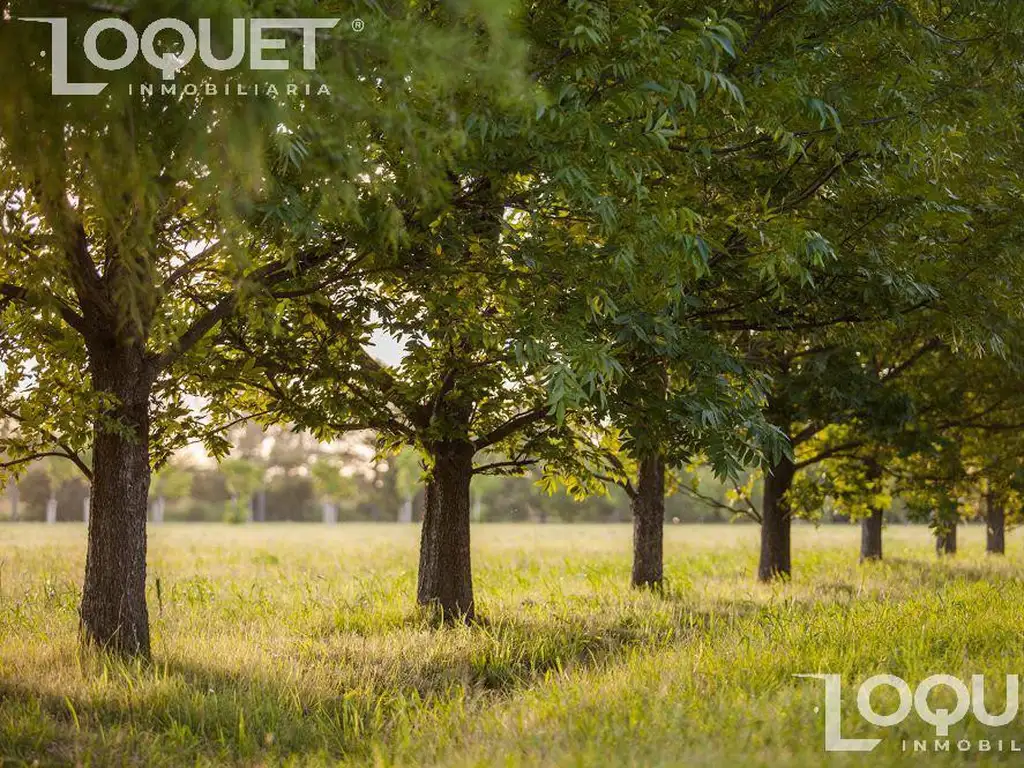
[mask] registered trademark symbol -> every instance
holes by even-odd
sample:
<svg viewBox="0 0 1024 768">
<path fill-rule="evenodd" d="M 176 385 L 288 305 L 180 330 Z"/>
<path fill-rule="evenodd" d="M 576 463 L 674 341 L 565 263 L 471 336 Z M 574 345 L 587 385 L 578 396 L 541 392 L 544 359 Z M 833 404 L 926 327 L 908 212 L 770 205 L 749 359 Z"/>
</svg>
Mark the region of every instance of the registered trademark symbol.
<svg viewBox="0 0 1024 768">
<path fill-rule="evenodd" d="M 356 32 L 361 32 L 365 27 L 365 23 L 362 19 L 358 18 L 351 22 L 352 30 Z"/>
</svg>

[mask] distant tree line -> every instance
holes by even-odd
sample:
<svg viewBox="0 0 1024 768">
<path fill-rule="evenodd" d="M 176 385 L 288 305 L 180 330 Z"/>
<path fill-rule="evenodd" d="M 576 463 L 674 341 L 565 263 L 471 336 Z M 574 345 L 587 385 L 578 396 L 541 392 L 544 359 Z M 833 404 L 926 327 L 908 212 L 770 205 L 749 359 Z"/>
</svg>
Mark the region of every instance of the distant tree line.
<svg viewBox="0 0 1024 768">
<path fill-rule="evenodd" d="M 268 459 L 236 458 L 225 466 L 178 460 L 165 465 L 155 476 L 149 499 L 149 523 L 366 522 L 422 522 L 425 509 L 425 491 L 417 481 L 410 490 L 403 479 L 399 462 L 366 460 L 365 456 L 373 451 L 375 437 L 368 435 L 357 443 L 362 450 L 345 458 L 350 474 L 341 495 L 331 497 L 308 467 L 313 454 L 300 453 L 302 464 L 294 465 L 295 453 L 281 465 L 283 451 L 272 451 Z M 472 519 L 477 522 L 586 523 L 622 523 L 631 521 L 630 498 L 624 490 L 613 485 L 606 494 L 576 499 L 562 489 L 549 494 L 538 487 L 543 478 L 537 469 L 520 476 L 483 478 L 473 485 Z M 46 522 L 48 506 L 53 503 L 56 513 L 53 522 L 82 522 L 91 487 L 79 473 L 63 471 L 60 463 L 52 459 L 40 459 L 9 485 L 6 499 L 0 500 L 0 521 Z M 730 497 L 735 487 L 717 480 L 706 467 L 696 467 L 698 495 L 677 489 L 666 494 L 663 523 L 755 523 Z M 862 518 L 853 506 L 865 497 L 856 489 L 837 488 L 832 477 L 819 473 L 807 480 L 814 488 L 801 492 L 815 495 L 801 500 L 804 518 L 815 523 L 849 524 Z M 962 518 L 969 520 L 985 520 L 991 495 L 980 484 L 963 501 Z M 928 522 L 902 499 L 885 496 L 885 520 L 897 523 Z M 240 463 L 250 465 L 248 474 L 259 477 L 255 489 L 242 500 L 232 490 L 232 480 Z M 1003 509 L 1004 525 L 1019 520 L 1020 506 L 1015 495 Z M 761 480 L 749 487 L 750 498 L 762 497 Z M 335 514 L 328 520 L 324 514 L 325 501 L 335 506 Z M 291 433 L 274 431 L 278 438 Z M 402 518 L 407 503 L 408 519 Z"/>
</svg>

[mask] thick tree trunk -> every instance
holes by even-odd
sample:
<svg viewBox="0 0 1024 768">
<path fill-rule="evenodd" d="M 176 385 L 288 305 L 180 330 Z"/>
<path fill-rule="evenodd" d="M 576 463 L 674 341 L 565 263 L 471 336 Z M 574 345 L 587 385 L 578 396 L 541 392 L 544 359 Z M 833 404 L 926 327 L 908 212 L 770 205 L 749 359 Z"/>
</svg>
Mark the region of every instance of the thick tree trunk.
<svg viewBox="0 0 1024 768">
<path fill-rule="evenodd" d="M 1005 554 L 1005 509 L 1003 499 L 993 491 L 989 491 L 986 495 L 986 525 L 987 537 L 986 551 L 991 554 Z"/>
<path fill-rule="evenodd" d="M 791 507 L 789 493 L 795 473 L 795 468 L 791 460 L 784 457 L 771 472 L 765 474 L 762 503 L 761 544 L 758 578 L 760 582 L 769 582 L 778 578 L 788 577 L 791 573 Z"/>
<path fill-rule="evenodd" d="M 151 377 L 142 352 L 133 347 L 113 349 L 91 364 L 94 387 L 116 397 L 118 401 L 98 420 L 94 431 L 92 496 L 85 579 L 81 609 L 81 627 L 85 640 L 120 654 L 148 656 L 150 651 L 149 627 L 146 600 L 146 525 L 150 474 L 149 451 L 149 401 Z"/>
<path fill-rule="evenodd" d="M 432 477 L 427 486 L 424 519 L 422 524 L 417 596 L 420 605 L 436 607 L 445 621 L 470 620 L 475 617 L 470 552 L 470 488 L 472 477 L 474 448 L 469 442 L 447 441 L 436 445 L 432 451 L 434 464 Z"/>
<path fill-rule="evenodd" d="M 661 588 L 663 579 L 663 527 L 665 503 L 665 470 L 663 458 L 658 453 L 643 458 L 640 462 L 638 481 L 631 503 L 634 527 L 633 552 L 632 586 L 638 588 Z"/>
<path fill-rule="evenodd" d="M 936 552 L 939 556 L 952 555 L 956 554 L 957 550 L 957 527 L 953 525 L 947 529 L 936 529 Z"/>
<path fill-rule="evenodd" d="M 883 513 L 881 509 L 873 509 L 870 515 L 861 520 L 861 545 L 860 558 L 861 562 L 870 561 L 877 561 L 882 559 L 882 545 Z"/>
</svg>

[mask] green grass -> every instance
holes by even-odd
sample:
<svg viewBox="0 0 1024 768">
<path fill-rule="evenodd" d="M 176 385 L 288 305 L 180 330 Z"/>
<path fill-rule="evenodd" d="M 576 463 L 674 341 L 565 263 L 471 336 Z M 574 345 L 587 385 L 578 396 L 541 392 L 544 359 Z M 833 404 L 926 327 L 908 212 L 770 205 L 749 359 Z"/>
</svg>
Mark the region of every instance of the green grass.
<svg viewBox="0 0 1024 768">
<path fill-rule="evenodd" d="M 900 740 L 933 732 L 913 714 L 900 726 L 881 733 L 858 720 L 851 683 L 887 671 L 915 683 L 931 673 L 1000 675 L 1024 671 L 1024 536 L 1010 535 L 1006 560 L 986 558 L 979 526 L 961 530 L 961 553 L 954 561 L 936 561 L 927 529 L 887 527 L 885 564 L 857 565 L 857 528 L 795 529 L 794 580 L 769 588 L 754 583 L 757 531 L 753 526 L 670 526 L 666 533 L 666 595 L 636 594 L 629 590 L 629 526 L 480 525 L 474 529 L 474 570 L 481 624 L 435 629 L 413 607 L 417 529 L 413 526 L 163 526 L 151 528 L 149 599 L 154 638 L 154 664 L 130 667 L 76 648 L 77 606 L 86 545 L 82 526 L 0 525 L 0 764 L 163 765 L 686 765 L 936 765 L 1019 760 L 1020 753 L 913 755 L 900 752 Z M 844 736 L 887 736 L 872 756 L 824 754 L 820 683 L 791 677 L 802 672 L 844 673 Z M 953 737 L 986 735 L 970 717 L 950 732 Z M 987 734 L 1024 743 L 1018 722 Z"/>
</svg>

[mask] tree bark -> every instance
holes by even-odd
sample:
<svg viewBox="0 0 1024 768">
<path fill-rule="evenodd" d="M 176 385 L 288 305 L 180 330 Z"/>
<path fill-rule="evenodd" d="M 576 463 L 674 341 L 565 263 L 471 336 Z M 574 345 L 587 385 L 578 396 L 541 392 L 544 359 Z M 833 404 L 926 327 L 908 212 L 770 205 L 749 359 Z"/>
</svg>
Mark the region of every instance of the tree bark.
<svg viewBox="0 0 1024 768">
<path fill-rule="evenodd" d="M 957 529 L 955 524 L 947 529 L 936 529 L 936 551 L 939 556 L 952 555 L 956 554 L 957 550 Z"/>
<path fill-rule="evenodd" d="M 663 457 L 657 453 L 641 458 L 637 486 L 631 500 L 634 527 L 633 550 L 632 586 L 636 588 L 661 588 L 663 581 L 663 530 L 665 503 L 665 470 Z"/>
<path fill-rule="evenodd" d="M 445 441 L 435 445 L 432 451 L 433 472 L 426 489 L 426 501 L 421 537 L 417 595 L 418 604 L 438 609 L 444 621 L 472 620 L 475 616 L 470 553 L 470 489 L 472 477 L 474 449 L 469 441 Z"/>
<path fill-rule="evenodd" d="M 882 545 L 883 513 L 882 509 L 873 509 L 870 515 L 861 520 L 861 541 L 860 562 L 882 560 Z"/>
<path fill-rule="evenodd" d="M 1005 508 L 1003 499 L 990 489 L 986 495 L 986 551 L 991 554 L 1005 554 Z"/>
<path fill-rule="evenodd" d="M 860 561 L 881 561 L 883 556 L 882 542 L 883 522 L 883 509 L 871 506 L 871 511 L 869 516 L 861 520 L 861 542 Z M 867 470 L 868 489 L 872 494 L 881 491 L 883 472 L 879 459 L 875 458 L 868 463 Z"/>
<path fill-rule="evenodd" d="M 150 473 L 149 448 L 149 400 L 152 376 L 142 350 L 134 345 L 105 350 L 103 355 L 92 354 L 91 371 L 94 389 L 113 395 L 117 400 L 97 421 L 94 428 L 92 497 L 85 578 L 81 608 L 81 627 L 84 639 L 119 654 L 131 656 L 148 656 L 151 649 L 146 599 L 146 527 Z"/>
<path fill-rule="evenodd" d="M 784 457 L 770 472 L 765 474 L 762 502 L 761 545 L 758 578 L 760 582 L 769 582 L 779 578 L 789 577 L 791 573 L 791 506 L 789 495 L 796 469 L 791 459 Z"/>
</svg>

